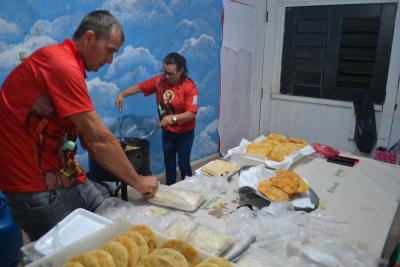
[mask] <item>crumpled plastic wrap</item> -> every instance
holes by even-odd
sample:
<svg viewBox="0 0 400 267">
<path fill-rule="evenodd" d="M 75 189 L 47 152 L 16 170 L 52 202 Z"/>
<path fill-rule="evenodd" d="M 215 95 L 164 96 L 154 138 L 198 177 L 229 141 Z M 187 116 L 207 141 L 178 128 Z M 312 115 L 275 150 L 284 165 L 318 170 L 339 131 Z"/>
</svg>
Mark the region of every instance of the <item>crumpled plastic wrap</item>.
<svg viewBox="0 0 400 267">
<path fill-rule="evenodd" d="M 181 239 L 186 241 L 190 243 L 195 247 L 208 253 L 212 255 L 219 255 L 226 250 L 232 245 L 232 241 L 229 236 L 223 233 L 216 230 L 195 222 L 192 220 L 187 219 L 185 220 L 179 219 L 174 221 L 165 229 L 164 234 L 174 239 Z"/>
<path fill-rule="evenodd" d="M 228 189 L 228 182 L 225 178 L 221 177 L 209 177 L 201 174 L 198 176 L 187 177 L 185 180 L 173 185 L 174 188 L 180 188 L 200 192 L 209 199 L 226 193 Z"/>
<path fill-rule="evenodd" d="M 169 186 L 164 185 L 160 185 L 158 190 L 153 197 L 146 200 L 152 204 L 161 206 L 168 207 L 191 212 L 195 211 L 201 204 L 205 199 L 202 193 L 191 190 Z"/>
<path fill-rule="evenodd" d="M 96 210 L 95 213 L 96 213 L 114 221 L 126 221 L 130 222 L 134 224 L 145 224 L 157 231 L 162 232 L 167 225 L 181 215 L 178 213 L 168 213 L 162 216 L 155 215 L 149 210 L 148 205 L 144 200 L 138 201 L 134 204 L 127 202 L 115 197 L 111 197 L 106 199 Z"/>
<path fill-rule="evenodd" d="M 348 244 L 341 241 L 336 229 L 332 224 L 339 223 L 316 212 L 311 215 L 296 211 L 290 205 L 283 203 L 271 203 L 271 205 L 260 210 L 257 209 L 251 210 L 244 206 L 231 214 L 227 221 L 230 234 L 235 238 L 244 239 L 251 235 L 256 235 L 258 240 L 244 253 L 239 261 L 238 266 L 250 266 L 254 267 L 261 266 L 283 267 L 298 266 L 327 267 L 362 267 L 377 266 L 379 259 L 374 257 L 366 251 L 359 250 Z"/>
</svg>

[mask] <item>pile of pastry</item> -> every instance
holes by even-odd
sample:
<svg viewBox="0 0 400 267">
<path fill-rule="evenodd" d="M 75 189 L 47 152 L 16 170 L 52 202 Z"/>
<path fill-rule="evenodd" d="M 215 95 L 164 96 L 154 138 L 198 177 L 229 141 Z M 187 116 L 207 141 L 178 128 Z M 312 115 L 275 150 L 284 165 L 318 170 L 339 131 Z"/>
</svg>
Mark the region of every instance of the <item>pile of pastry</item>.
<svg viewBox="0 0 400 267">
<path fill-rule="evenodd" d="M 246 149 L 246 153 L 255 155 L 265 157 L 273 161 L 282 162 L 286 157 L 294 152 L 303 148 L 309 144 L 306 141 L 288 137 L 284 135 L 276 134 L 272 133 L 262 140 L 258 142 L 254 142 L 247 145 Z"/>
<path fill-rule="evenodd" d="M 276 176 L 270 178 L 265 180 L 260 181 L 257 187 L 258 191 L 264 194 L 270 200 L 279 202 L 282 201 L 288 201 L 297 194 L 309 191 L 309 187 L 305 181 L 298 175 L 292 171 L 287 171 L 275 170 Z"/>
<path fill-rule="evenodd" d="M 101 267 L 105 266 L 110 267 L 132 267 L 136 266 L 145 267 L 190 267 L 195 266 L 199 267 L 212 266 L 229 267 L 234 266 L 224 258 L 216 257 L 210 257 L 202 261 L 200 255 L 195 248 L 185 241 L 181 240 L 167 240 L 161 244 L 157 244 L 157 239 L 155 234 L 147 225 L 136 225 L 113 240 L 103 244 L 96 249 L 82 253 L 71 258 L 63 267 Z"/>
</svg>

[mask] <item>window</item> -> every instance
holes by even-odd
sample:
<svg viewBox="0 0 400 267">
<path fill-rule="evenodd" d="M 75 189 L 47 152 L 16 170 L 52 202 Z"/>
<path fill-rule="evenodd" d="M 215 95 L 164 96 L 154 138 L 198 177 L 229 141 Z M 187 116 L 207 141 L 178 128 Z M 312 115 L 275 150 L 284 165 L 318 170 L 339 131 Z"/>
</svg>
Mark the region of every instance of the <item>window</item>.
<svg viewBox="0 0 400 267">
<path fill-rule="evenodd" d="M 286 7 L 284 40 L 281 79 L 281 94 L 350 101 L 369 92 L 374 100 L 374 104 L 383 104 L 385 97 L 385 92 L 393 35 L 397 4 L 393 3 L 386 4 L 340 5 L 332 6 Z"/>
</svg>

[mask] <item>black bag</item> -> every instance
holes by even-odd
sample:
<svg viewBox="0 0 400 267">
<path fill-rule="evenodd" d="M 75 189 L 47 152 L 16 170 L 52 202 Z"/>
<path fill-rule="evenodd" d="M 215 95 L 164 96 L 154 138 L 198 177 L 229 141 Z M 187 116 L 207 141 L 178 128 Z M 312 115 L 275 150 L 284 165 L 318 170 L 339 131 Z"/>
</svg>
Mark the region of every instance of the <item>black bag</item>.
<svg viewBox="0 0 400 267">
<path fill-rule="evenodd" d="M 353 101 L 356 119 L 355 131 L 354 135 L 354 139 L 359 150 L 365 153 L 370 153 L 374 147 L 376 143 L 377 139 L 376 125 L 375 118 L 375 113 L 373 101 L 367 93 L 364 97 L 357 98 Z"/>
</svg>

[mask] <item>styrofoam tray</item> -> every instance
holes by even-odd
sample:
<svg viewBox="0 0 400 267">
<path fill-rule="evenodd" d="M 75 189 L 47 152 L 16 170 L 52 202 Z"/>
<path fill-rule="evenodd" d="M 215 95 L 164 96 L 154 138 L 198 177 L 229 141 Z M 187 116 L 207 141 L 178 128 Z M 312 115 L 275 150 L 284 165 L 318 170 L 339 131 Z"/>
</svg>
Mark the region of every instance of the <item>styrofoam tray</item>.
<svg viewBox="0 0 400 267">
<path fill-rule="evenodd" d="M 78 208 L 71 213 L 48 232 L 37 241 L 34 246 L 35 250 L 46 256 L 51 255 L 62 249 L 95 232 L 113 223 L 112 221 L 106 218 L 81 208 Z"/>
<path fill-rule="evenodd" d="M 233 148 L 228 151 L 224 158 L 229 160 L 239 165 L 239 166 L 264 164 L 266 166 L 273 169 L 284 170 L 288 170 L 291 166 L 291 165 L 304 157 L 312 154 L 316 151 L 309 145 L 299 150 L 297 150 L 291 154 L 285 157 L 283 161 L 279 162 L 271 160 L 265 157 L 250 154 L 246 153 L 246 147 L 252 142 L 245 139 L 242 139 L 239 146 Z M 262 135 L 253 140 L 253 142 L 259 141 L 266 138 Z"/>
<path fill-rule="evenodd" d="M 125 232 L 131 228 L 134 225 L 125 221 L 118 221 L 76 242 L 73 246 L 69 246 L 62 250 L 50 256 L 47 256 L 37 261 L 27 265 L 26 267 L 57 267 L 61 266 L 70 260 L 74 256 L 80 253 L 92 250 L 98 248 L 102 244 L 114 239 L 119 235 Z M 164 235 L 154 231 L 157 241 L 157 245 L 159 245 L 170 238 Z M 199 254 L 202 260 L 203 260 L 211 256 L 205 252 L 198 249 L 197 250 Z"/>
</svg>

